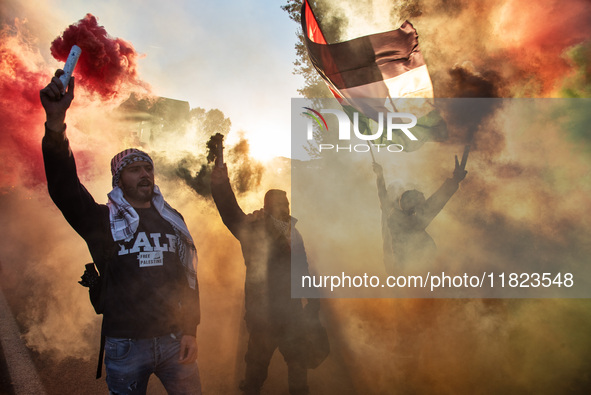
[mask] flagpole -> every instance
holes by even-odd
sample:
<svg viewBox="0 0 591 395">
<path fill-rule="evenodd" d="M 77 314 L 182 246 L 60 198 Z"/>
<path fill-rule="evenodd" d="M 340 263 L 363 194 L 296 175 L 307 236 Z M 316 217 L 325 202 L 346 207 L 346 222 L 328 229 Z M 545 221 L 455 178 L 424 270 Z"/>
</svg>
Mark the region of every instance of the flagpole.
<svg viewBox="0 0 591 395">
<path fill-rule="evenodd" d="M 387 96 L 389 100 L 392 107 L 393 112 L 396 112 L 396 107 L 388 91 Z M 377 163 L 375 160 L 374 154 L 370 144 L 368 140 L 367 142 L 368 146 L 369 146 L 372 159 L 372 163 Z M 369 130 L 368 132 L 370 132 Z"/>
<path fill-rule="evenodd" d="M 369 148 L 369 153 L 370 151 L 372 159 L 372 163 L 378 163 L 375 160 L 374 154 L 370 143 L 371 142 L 367 141 L 366 142 Z"/>
<path fill-rule="evenodd" d="M 391 97 L 389 91 L 388 91 L 387 95 L 389 100 L 392 107 L 393 112 L 396 112 L 397 110 L 392 98 Z"/>
<path fill-rule="evenodd" d="M 463 170 L 464 170 L 466 166 L 469 153 L 471 146 L 472 145 L 469 144 L 465 145 L 464 150 L 461 161 L 460 166 L 462 169 Z"/>
</svg>

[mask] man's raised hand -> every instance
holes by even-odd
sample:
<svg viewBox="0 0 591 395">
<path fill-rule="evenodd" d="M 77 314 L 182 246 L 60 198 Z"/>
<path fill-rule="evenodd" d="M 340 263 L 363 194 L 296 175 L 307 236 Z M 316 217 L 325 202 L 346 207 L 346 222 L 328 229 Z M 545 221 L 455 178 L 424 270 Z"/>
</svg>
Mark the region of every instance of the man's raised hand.
<svg viewBox="0 0 591 395">
<path fill-rule="evenodd" d="M 468 172 L 464 169 L 465 163 L 466 162 L 462 161 L 463 165 L 463 167 L 459 162 L 456 154 L 455 159 L 455 168 L 453 174 L 453 178 L 456 182 L 460 182 L 466 177 L 467 173 Z"/>
<path fill-rule="evenodd" d="M 72 77 L 64 94 L 63 92 L 63 85 L 59 78 L 64 73 L 62 69 L 58 69 L 51 81 L 47 86 L 40 91 L 40 97 L 42 105 L 46 113 L 46 124 L 47 128 L 53 131 L 62 131 L 64 128 L 65 118 L 67 109 L 69 108 L 74 97 L 75 79 Z"/>
</svg>

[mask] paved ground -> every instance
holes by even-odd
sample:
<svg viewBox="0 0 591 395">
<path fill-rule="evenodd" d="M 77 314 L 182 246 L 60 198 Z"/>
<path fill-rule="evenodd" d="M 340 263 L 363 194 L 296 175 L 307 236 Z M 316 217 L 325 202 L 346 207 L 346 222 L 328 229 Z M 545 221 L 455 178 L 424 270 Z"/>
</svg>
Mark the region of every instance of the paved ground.
<svg viewBox="0 0 591 395">
<path fill-rule="evenodd" d="M 2 348 L 4 359 L 9 375 L 13 389 L 18 395 L 23 394 L 28 394 L 45 395 L 44 387 L 38 375 L 35 367 L 32 361 L 29 351 L 21 339 L 20 335 L 20 331 L 13 316 L 3 293 L 0 288 L 0 319 L 0 341 Z"/>
<path fill-rule="evenodd" d="M 72 358 L 59 362 L 28 349 L 22 340 L 20 330 L 13 316 L 12 312 L 1 288 L 0 289 L 0 395 L 41 395 L 66 394 L 73 395 L 104 394 L 108 393 L 104 377 L 104 371 L 101 379 L 95 379 L 96 366 L 99 345 L 97 340 L 97 354 L 88 361 Z M 157 379 L 152 379 L 150 383 L 148 393 L 157 395 L 166 393 Z"/>
<path fill-rule="evenodd" d="M 4 359 L 4 354 L 0 341 L 0 395 L 15 395 L 14 392 L 5 358 Z"/>
</svg>

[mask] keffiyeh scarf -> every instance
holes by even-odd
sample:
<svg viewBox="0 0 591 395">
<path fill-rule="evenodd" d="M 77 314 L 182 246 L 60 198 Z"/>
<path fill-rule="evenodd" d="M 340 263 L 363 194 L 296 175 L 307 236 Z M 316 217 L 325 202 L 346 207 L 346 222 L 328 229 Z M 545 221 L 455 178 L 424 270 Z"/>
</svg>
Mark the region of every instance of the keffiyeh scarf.
<svg viewBox="0 0 591 395">
<path fill-rule="evenodd" d="M 198 260 L 197 253 L 193 240 L 185 223 L 181 216 L 165 201 L 157 185 L 155 185 L 152 203 L 161 216 L 172 225 L 175 231 L 177 241 L 176 250 L 179 255 L 180 260 L 184 268 L 189 285 L 192 289 L 196 289 L 196 273 Z M 129 241 L 136 232 L 139 224 L 139 216 L 136 211 L 125 199 L 123 195 L 123 191 L 116 185 L 113 190 L 108 194 L 108 203 L 111 231 L 114 241 Z"/>
</svg>

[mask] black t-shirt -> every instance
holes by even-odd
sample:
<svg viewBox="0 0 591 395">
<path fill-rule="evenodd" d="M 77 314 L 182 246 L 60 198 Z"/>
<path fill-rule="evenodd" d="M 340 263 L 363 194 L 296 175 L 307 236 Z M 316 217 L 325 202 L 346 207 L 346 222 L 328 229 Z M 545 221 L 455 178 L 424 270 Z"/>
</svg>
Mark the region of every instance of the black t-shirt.
<svg viewBox="0 0 591 395">
<path fill-rule="evenodd" d="M 129 242 L 118 241 L 119 248 L 116 254 L 116 258 L 109 268 L 107 305 L 105 311 L 106 336 L 129 338 L 145 338 L 163 335 L 180 329 L 179 311 L 182 292 L 188 286 L 183 269 L 176 250 L 177 237 L 173 228 L 166 220 L 162 218 L 154 207 L 144 209 L 135 209 L 140 219 L 137 231 Z"/>
</svg>

